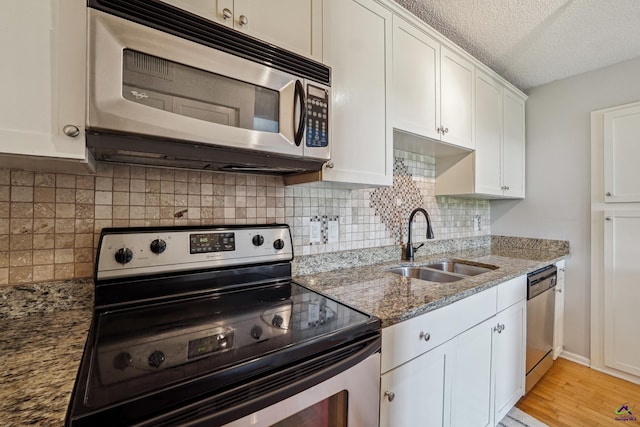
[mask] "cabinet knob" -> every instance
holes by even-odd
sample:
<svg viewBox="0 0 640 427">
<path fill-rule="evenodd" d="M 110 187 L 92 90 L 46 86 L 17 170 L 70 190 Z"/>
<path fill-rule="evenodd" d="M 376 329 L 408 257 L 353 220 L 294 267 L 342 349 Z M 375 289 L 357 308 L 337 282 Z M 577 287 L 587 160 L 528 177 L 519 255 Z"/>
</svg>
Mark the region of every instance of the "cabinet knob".
<svg viewBox="0 0 640 427">
<path fill-rule="evenodd" d="M 395 392 L 385 391 L 384 395 L 390 403 L 391 402 L 395 399 Z"/>
<path fill-rule="evenodd" d="M 332 162 L 328 162 L 327 164 L 326 162 L 326 167 L 332 169 L 334 167 L 334 163 Z"/>
<path fill-rule="evenodd" d="M 511 188 L 509 186 L 505 186 L 505 190 L 509 190 Z"/>
<path fill-rule="evenodd" d="M 71 137 L 76 137 L 80 134 L 80 130 L 78 126 L 72 125 L 65 125 L 63 128 L 63 133 L 68 136 Z"/>
<path fill-rule="evenodd" d="M 610 192 L 606 192 L 605 195 L 606 196 L 610 197 L 611 195 L 612 197 L 612 193 Z"/>
<path fill-rule="evenodd" d="M 442 132 L 443 132 L 443 134 L 449 133 L 447 132 L 449 131 L 448 128 L 444 128 Z"/>
<path fill-rule="evenodd" d="M 233 15 L 231 10 L 227 8 L 224 8 L 222 12 L 223 19 L 227 20 L 228 19 L 232 18 Z"/>
<path fill-rule="evenodd" d="M 418 337 L 426 342 L 428 342 L 430 339 L 430 334 L 425 332 L 421 331 Z"/>
<path fill-rule="evenodd" d="M 505 325 L 503 324 L 497 324 L 494 328 L 493 330 L 498 333 L 500 333 L 505 329 Z"/>
<path fill-rule="evenodd" d="M 555 290 L 559 293 L 562 293 L 562 289 L 557 289 Z"/>
<path fill-rule="evenodd" d="M 604 220 L 611 221 L 612 219 L 612 218 L 608 216 L 604 218 L 606 219 Z"/>
<path fill-rule="evenodd" d="M 238 21 L 240 25 L 240 26 L 244 26 L 248 24 L 248 18 L 244 15 L 240 15 Z"/>
</svg>

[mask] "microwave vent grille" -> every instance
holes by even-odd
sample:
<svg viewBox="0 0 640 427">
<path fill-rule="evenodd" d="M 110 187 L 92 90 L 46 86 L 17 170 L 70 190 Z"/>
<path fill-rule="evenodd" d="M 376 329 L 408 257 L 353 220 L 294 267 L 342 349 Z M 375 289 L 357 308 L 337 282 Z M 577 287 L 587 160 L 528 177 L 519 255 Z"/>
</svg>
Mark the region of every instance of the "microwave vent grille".
<svg viewBox="0 0 640 427">
<path fill-rule="evenodd" d="M 169 61 L 139 52 L 125 49 L 125 56 L 128 70 L 142 72 L 145 74 L 152 75 L 157 77 L 166 78 L 170 76 L 170 71 L 171 65 Z"/>
</svg>

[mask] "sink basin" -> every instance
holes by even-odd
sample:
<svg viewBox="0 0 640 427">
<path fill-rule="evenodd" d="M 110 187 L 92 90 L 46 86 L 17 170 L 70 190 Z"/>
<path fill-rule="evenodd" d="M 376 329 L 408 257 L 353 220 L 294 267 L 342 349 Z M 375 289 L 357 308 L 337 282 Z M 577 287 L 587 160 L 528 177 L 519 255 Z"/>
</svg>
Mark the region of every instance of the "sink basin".
<svg viewBox="0 0 640 427">
<path fill-rule="evenodd" d="M 396 267 L 386 270 L 386 271 L 406 277 L 415 278 L 428 281 L 437 282 L 452 282 L 464 279 L 464 277 L 426 268 L 414 267 Z"/>
<path fill-rule="evenodd" d="M 444 261 L 436 263 L 430 264 L 425 267 L 440 270 L 446 272 L 461 274 L 467 276 L 473 276 L 493 270 L 494 268 L 483 267 L 464 263 L 455 261 Z"/>
</svg>

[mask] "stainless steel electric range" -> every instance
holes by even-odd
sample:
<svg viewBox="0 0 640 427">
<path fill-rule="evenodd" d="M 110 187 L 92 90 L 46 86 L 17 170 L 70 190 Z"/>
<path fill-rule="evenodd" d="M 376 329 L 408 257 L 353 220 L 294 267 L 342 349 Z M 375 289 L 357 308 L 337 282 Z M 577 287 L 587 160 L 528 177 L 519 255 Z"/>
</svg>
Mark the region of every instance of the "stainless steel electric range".
<svg viewBox="0 0 640 427">
<path fill-rule="evenodd" d="M 284 225 L 129 228 L 104 229 L 101 234 L 95 268 L 95 311 L 66 419 L 66 426 L 222 426 L 297 426 L 313 420 L 313 426 L 369 426 L 377 423 L 379 391 L 380 320 L 291 281 L 292 241 L 288 226 Z"/>
</svg>

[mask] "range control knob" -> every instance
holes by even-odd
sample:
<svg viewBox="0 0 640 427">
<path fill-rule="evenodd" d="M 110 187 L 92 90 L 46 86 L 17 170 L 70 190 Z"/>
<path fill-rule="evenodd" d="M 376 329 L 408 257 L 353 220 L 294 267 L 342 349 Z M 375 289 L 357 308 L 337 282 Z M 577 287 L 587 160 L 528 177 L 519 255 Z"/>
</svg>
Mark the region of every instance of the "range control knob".
<svg viewBox="0 0 640 427">
<path fill-rule="evenodd" d="M 125 247 L 118 249 L 115 254 L 115 261 L 123 265 L 131 261 L 133 257 L 133 252 L 128 248 Z"/>
<path fill-rule="evenodd" d="M 264 242 L 264 238 L 262 235 L 258 234 L 256 235 L 254 235 L 252 239 L 252 242 L 254 246 L 261 246 Z"/>
<path fill-rule="evenodd" d="M 133 359 L 131 355 L 127 352 L 120 352 L 114 359 L 113 364 L 116 369 L 123 370 L 132 365 Z"/>
<path fill-rule="evenodd" d="M 272 326 L 276 327 L 277 328 L 281 328 L 281 327 L 283 323 L 283 318 L 281 315 L 277 314 L 275 314 L 271 322 Z"/>
<path fill-rule="evenodd" d="M 276 250 L 280 250 L 284 248 L 285 244 L 283 240 L 282 239 L 278 239 L 274 241 L 273 246 Z"/>
<path fill-rule="evenodd" d="M 158 368 L 165 360 L 165 356 L 163 352 L 161 351 L 155 351 L 148 357 L 148 362 L 151 367 Z"/>
<path fill-rule="evenodd" d="M 154 253 L 156 254 L 160 254 L 164 252 L 167 246 L 166 242 L 164 240 L 160 239 L 156 239 L 151 242 L 150 246 L 150 250 Z"/>
<path fill-rule="evenodd" d="M 262 328 L 258 325 L 254 325 L 251 330 L 250 333 L 253 338 L 257 340 L 262 336 L 263 332 Z"/>
</svg>

